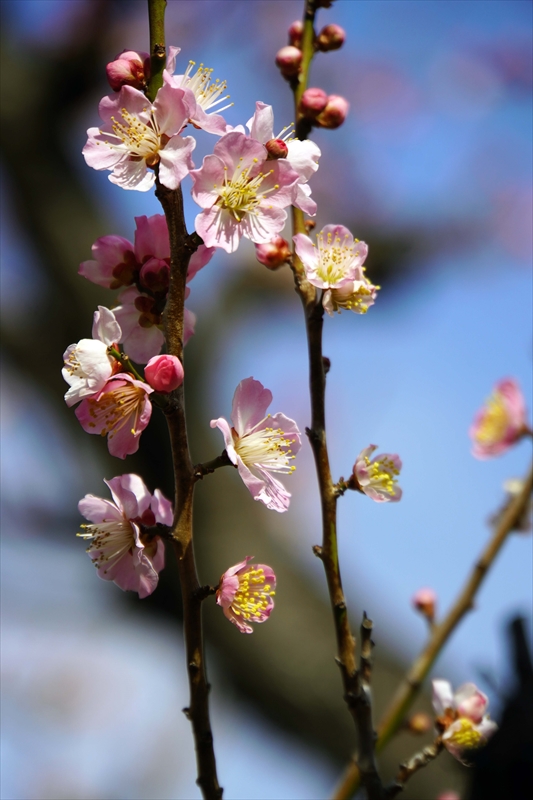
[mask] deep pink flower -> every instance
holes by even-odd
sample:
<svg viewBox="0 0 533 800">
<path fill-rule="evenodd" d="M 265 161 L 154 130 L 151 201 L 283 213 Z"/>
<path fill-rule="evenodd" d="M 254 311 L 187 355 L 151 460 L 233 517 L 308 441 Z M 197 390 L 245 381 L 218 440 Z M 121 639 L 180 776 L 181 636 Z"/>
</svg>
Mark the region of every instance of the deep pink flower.
<svg viewBox="0 0 533 800">
<path fill-rule="evenodd" d="M 140 477 L 134 474 L 127 474 L 105 481 L 112 494 L 113 502 L 88 494 L 78 504 L 79 512 L 93 524 L 81 526 L 84 531 L 78 535 L 90 542 L 87 552 L 97 568 L 99 577 L 105 580 L 112 580 L 121 588 L 138 592 L 140 599 L 150 595 L 156 588 L 159 574 L 165 563 L 165 544 L 159 536 L 151 537 L 141 533 L 140 524 L 150 527 L 158 523 L 171 526 L 173 517 L 172 505 L 158 489 L 151 495 Z"/>
<path fill-rule="evenodd" d="M 424 616 L 428 619 L 429 622 L 433 622 L 434 618 L 437 599 L 437 594 L 432 588 L 420 588 L 413 596 L 411 600 L 412 606 Z"/>
<path fill-rule="evenodd" d="M 220 247 L 230 253 L 237 249 L 241 236 L 245 236 L 255 243 L 264 243 L 273 239 L 283 227 L 287 216 L 284 208 L 292 203 L 292 190 L 299 177 L 286 160 L 267 161 L 267 151 L 263 145 L 239 132 L 233 131 L 223 136 L 216 144 L 213 154 L 205 157 L 202 168 L 190 173 L 194 183 L 192 191 L 193 198 L 204 210 L 196 217 L 195 224 L 196 230 L 208 247 Z"/>
<path fill-rule="evenodd" d="M 295 468 L 291 463 L 301 446 L 300 432 L 295 422 L 279 412 L 272 416 L 265 413 L 272 400 L 272 393 L 259 382 L 250 377 L 240 382 L 234 394 L 231 418 L 232 428 L 223 417 L 210 422 L 211 428 L 218 427 L 224 436 L 226 451 L 230 459 L 238 468 L 239 474 L 255 500 L 261 501 L 270 509 L 283 512 L 288 509 L 291 495 L 280 482 L 272 476 L 272 472 L 291 474 Z"/>
<path fill-rule="evenodd" d="M 148 396 L 153 392 L 152 387 L 126 373 L 118 373 L 109 379 L 100 392 L 82 401 L 75 413 L 84 430 L 89 433 L 108 437 L 108 447 L 110 454 L 122 459 L 138 450 L 141 433 L 147 426 L 151 416 L 152 407 Z"/>
<path fill-rule="evenodd" d="M 145 368 L 145 378 L 155 391 L 167 393 L 171 392 L 177 388 L 182 384 L 184 377 L 184 372 L 183 367 L 178 358 L 172 355 L 165 354 L 151 358 Z"/>
<path fill-rule="evenodd" d="M 487 740 L 496 730 L 497 726 L 485 712 L 488 706 L 488 698 L 472 683 L 462 684 L 454 694 L 451 684 L 445 680 L 438 679 L 432 681 L 433 691 L 433 704 L 437 717 L 437 727 L 443 731 L 442 740 L 445 746 L 453 756 L 464 763 L 469 751 L 483 746 Z"/>
<path fill-rule="evenodd" d="M 353 470 L 353 479 L 358 489 L 377 502 L 395 502 L 400 500 L 402 496 L 402 490 L 398 485 L 397 477 L 402 467 L 402 462 L 398 455 L 385 453 L 376 456 L 371 460 L 372 453 L 377 449 L 377 445 L 370 445 L 366 448 L 357 457 Z"/>
<path fill-rule="evenodd" d="M 298 234 L 293 237 L 296 252 L 304 267 L 308 281 L 315 286 L 324 290 L 322 303 L 326 311 L 331 315 L 343 307 L 358 313 L 365 313 L 374 302 L 379 287 L 372 285 L 365 275 L 364 262 L 368 252 L 368 247 L 365 243 L 354 238 L 350 231 L 342 225 L 327 225 L 316 236 L 316 246 L 306 234 Z"/>
<path fill-rule="evenodd" d="M 478 412 L 470 429 L 469 434 L 473 441 L 472 455 L 480 459 L 485 459 L 502 454 L 513 446 L 527 430 L 526 409 L 524 397 L 517 382 L 512 379 L 505 379 L 498 382 L 483 408 Z"/>
<path fill-rule="evenodd" d="M 154 173 L 148 170 L 159 163 L 159 180 L 170 189 L 176 189 L 193 166 L 191 155 L 196 143 L 193 137 L 183 137 L 179 135 L 196 106 L 192 94 L 164 82 L 152 105 L 143 93 L 131 86 L 123 86 L 118 94 L 104 97 L 100 102 L 99 111 L 103 124 L 101 128 L 89 128 L 88 140 L 82 152 L 88 165 L 98 170 L 111 170 L 109 180 L 125 189 L 148 190 L 153 186 L 155 180 Z"/>
<path fill-rule="evenodd" d="M 260 564 L 247 565 L 253 557 L 248 555 L 243 561 L 227 570 L 222 576 L 216 594 L 216 603 L 222 607 L 224 615 L 243 633 L 249 634 L 253 633 L 253 629 L 249 623 L 262 623 L 269 617 L 274 605 L 273 597 L 275 593 L 276 577 L 271 567 Z"/>
</svg>

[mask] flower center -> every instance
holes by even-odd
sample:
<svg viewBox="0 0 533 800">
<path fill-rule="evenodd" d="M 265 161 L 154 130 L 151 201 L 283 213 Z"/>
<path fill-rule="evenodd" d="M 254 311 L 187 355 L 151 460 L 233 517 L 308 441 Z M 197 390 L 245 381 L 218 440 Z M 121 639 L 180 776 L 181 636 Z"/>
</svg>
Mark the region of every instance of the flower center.
<svg viewBox="0 0 533 800">
<path fill-rule="evenodd" d="M 468 718 L 460 718 L 454 725 L 460 724 L 459 729 L 453 731 L 450 735 L 446 737 L 449 742 L 458 748 L 471 749 L 479 747 L 483 743 L 484 737 Z"/>
<path fill-rule="evenodd" d="M 115 145 L 106 141 L 108 146 L 126 150 L 133 156 L 153 161 L 161 148 L 161 139 L 155 119 L 152 114 L 151 124 L 147 125 L 136 116 L 130 113 L 126 108 L 122 108 L 120 114 L 122 121 L 113 116 L 111 117 L 113 134 L 122 141 L 122 145 Z"/>
<path fill-rule="evenodd" d="M 129 383 L 107 391 L 97 400 L 88 399 L 89 414 L 96 422 L 88 424 L 92 427 L 99 423 L 102 427 L 100 432 L 102 436 L 110 435 L 110 439 L 128 423 L 132 423 L 131 430 L 132 435 L 137 435 L 137 424 L 146 393 L 144 389 Z"/>
<path fill-rule="evenodd" d="M 356 309 L 360 313 L 367 313 L 369 306 L 366 298 L 373 297 L 373 292 L 379 290 L 380 286 L 372 286 L 367 280 L 366 284 L 362 282 L 353 293 L 344 294 L 343 289 L 336 290 L 332 290 L 332 297 L 335 307 L 344 308 L 348 310 Z"/>
<path fill-rule="evenodd" d="M 504 437 L 507 425 L 507 414 L 505 405 L 503 399 L 500 394 L 495 393 L 487 400 L 486 409 L 475 435 L 476 440 L 482 444 L 491 444 L 499 441 Z"/>
<path fill-rule="evenodd" d="M 343 239 L 337 234 L 333 237 L 332 233 L 328 232 L 326 240 L 321 232 L 317 237 L 317 243 L 319 250 L 319 264 L 317 273 L 324 282 L 334 285 L 346 276 L 354 260 L 359 253 L 357 248 L 359 243 L 357 239 L 349 244 L 350 238 L 347 234 Z"/>
<path fill-rule="evenodd" d="M 220 189 L 217 205 L 228 210 L 239 223 L 246 214 L 258 214 L 257 208 L 268 192 L 272 192 L 279 188 L 278 184 L 266 192 L 259 193 L 259 188 L 267 176 L 275 170 L 266 173 L 261 172 L 253 178 L 249 177 L 251 167 L 236 167 L 232 177 L 228 181 L 227 169 L 225 165 L 224 184 Z M 257 164 L 257 157 L 253 161 Z"/>
<path fill-rule="evenodd" d="M 213 84 L 211 81 L 212 68 L 206 68 L 201 64 L 194 75 L 191 75 L 193 69 L 197 63 L 193 61 L 189 61 L 189 65 L 181 81 L 181 88 L 191 90 L 194 94 L 197 102 L 205 112 L 209 109 L 219 104 L 225 100 L 229 99 L 229 94 L 221 98 L 220 96 L 227 88 L 227 82 L 216 79 Z M 221 108 L 216 110 L 220 113 L 233 105 L 232 102 Z"/>
<path fill-rule="evenodd" d="M 267 470 L 290 474 L 295 471 L 296 467 L 288 463 L 296 457 L 291 452 L 292 441 L 285 437 L 285 433 L 279 428 L 266 427 L 259 430 L 254 430 L 237 439 L 235 443 L 235 450 L 247 466 L 254 466 L 263 467 Z M 264 420 L 257 424 L 262 426 Z"/>
<path fill-rule="evenodd" d="M 398 482 L 394 476 L 399 475 L 399 471 L 392 460 L 386 458 L 376 460 L 371 463 L 367 455 L 365 462 L 368 468 L 368 477 L 371 485 L 379 487 L 379 489 L 391 495 L 395 493 L 395 486 Z"/>
<path fill-rule="evenodd" d="M 261 621 L 271 605 L 270 597 L 275 596 L 275 591 L 271 591 L 271 585 L 265 582 L 264 570 L 260 568 L 258 569 L 251 569 L 239 576 L 239 587 L 231 604 L 231 608 L 237 616 L 241 616 L 246 620 L 257 620 Z"/>
<path fill-rule="evenodd" d="M 82 538 L 92 540 L 86 552 L 90 553 L 96 569 L 106 565 L 105 573 L 117 563 L 135 544 L 133 529 L 128 521 L 114 520 L 97 524 L 81 525 L 82 531 L 76 535 Z"/>
</svg>

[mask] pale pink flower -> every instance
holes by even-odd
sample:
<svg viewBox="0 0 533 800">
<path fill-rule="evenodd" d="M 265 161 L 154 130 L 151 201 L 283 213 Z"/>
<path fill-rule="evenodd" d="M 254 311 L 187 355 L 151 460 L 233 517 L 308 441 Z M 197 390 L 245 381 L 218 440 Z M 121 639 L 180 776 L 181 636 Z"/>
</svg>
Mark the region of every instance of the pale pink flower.
<svg viewBox="0 0 533 800">
<path fill-rule="evenodd" d="M 65 365 L 62 371 L 63 377 L 70 387 L 65 395 L 65 401 L 69 407 L 86 397 L 93 395 L 101 390 L 117 368 L 118 362 L 107 352 L 110 346 L 116 347 L 122 336 L 121 329 L 112 311 L 100 305 L 93 318 L 92 339 L 82 339 L 76 344 L 70 345 L 63 355 Z"/>
<path fill-rule="evenodd" d="M 221 137 L 215 145 L 213 154 L 205 157 L 202 168 L 190 173 L 194 183 L 192 191 L 193 198 L 204 210 L 196 217 L 195 224 L 196 230 L 208 247 L 220 247 L 230 253 L 236 251 L 241 237 L 245 236 L 255 243 L 264 243 L 272 240 L 284 226 L 287 214 L 284 208 L 292 203 L 293 188 L 299 177 L 286 160 L 268 161 L 266 147 L 239 132 L 233 131 Z"/>
<path fill-rule="evenodd" d="M 269 617 L 274 605 L 273 597 L 275 593 L 276 577 L 271 567 L 260 564 L 247 564 L 254 557 L 248 556 L 243 561 L 227 570 L 222 576 L 216 594 L 216 603 L 222 607 L 224 615 L 243 633 L 249 634 L 253 633 L 253 629 L 249 623 L 262 623 Z"/>
<path fill-rule="evenodd" d="M 196 65 L 195 61 L 190 61 L 184 75 L 171 75 L 168 69 L 163 73 L 164 80 L 174 86 L 192 93 L 196 106 L 194 111 L 190 114 L 189 120 L 195 127 L 220 136 L 226 133 L 227 124 L 221 113 L 234 103 L 229 103 L 222 107 L 218 108 L 221 103 L 229 99 L 229 95 L 221 97 L 227 88 L 226 81 L 212 80 L 213 69 L 204 67 L 202 63 L 193 74 L 193 70 Z"/>
<path fill-rule="evenodd" d="M 296 253 L 302 262 L 308 281 L 318 288 L 323 289 L 322 303 L 325 310 L 331 315 L 343 307 L 358 313 L 365 313 L 374 303 L 378 287 L 372 285 L 365 275 L 364 262 L 368 252 L 368 247 L 365 243 L 354 238 L 350 231 L 342 225 L 327 225 L 317 235 L 315 245 L 306 234 L 298 234 L 293 237 Z"/>
<path fill-rule="evenodd" d="M 371 457 L 378 446 L 370 444 L 367 448 L 363 449 L 357 458 L 353 470 L 353 478 L 357 488 L 376 502 L 395 502 L 401 500 L 403 490 L 399 487 L 397 478 L 402 467 L 402 462 L 398 455 L 385 453 L 375 456 L 371 461 Z"/>
<path fill-rule="evenodd" d="M 84 430 L 89 433 L 108 437 L 108 447 L 110 454 L 122 459 L 138 450 L 141 433 L 147 426 L 151 416 L 152 407 L 148 396 L 154 391 L 147 383 L 134 379 L 129 373 L 118 373 L 110 378 L 104 386 L 97 394 L 82 400 L 75 413 Z"/>
<path fill-rule="evenodd" d="M 472 454 L 479 459 L 485 459 L 502 454 L 513 446 L 527 430 L 526 409 L 524 397 L 517 382 L 512 379 L 503 379 L 496 384 L 492 394 L 488 399 L 484 407 L 477 413 L 470 429 L 469 434 L 473 442 Z"/>
<path fill-rule="evenodd" d="M 123 86 L 117 95 L 103 97 L 98 110 L 103 122 L 102 128 L 89 128 L 88 140 L 82 152 L 88 165 L 98 170 L 111 170 L 109 180 L 125 189 L 148 190 L 153 186 L 155 179 L 154 173 L 148 170 L 159 164 L 159 178 L 162 184 L 171 189 L 176 189 L 193 166 L 191 155 L 196 143 L 193 137 L 183 137 L 179 135 L 195 107 L 193 95 L 165 82 L 158 92 L 152 105 L 142 92 L 130 86 Z"/>
<path fill-rule="evenodd" d="M 77 535 L 90 542 L 87 552 L 97 568 L 99 577 L 105 580 L 113 580 L 121 589 L 136 591 L 141 599 L 151 594 L 157 586 L 159 572 L 163 569 L 165 561 L 164 543 L 159 536 L 151 537 L 141 531 L 140 525 L 150 527 L 158 523 L 171 526 L 173 518 L 172 505 L 157 488 L 152 496 L 140 477 L 134 474 L 127 474 L 105 481 L 111 492 L 113 501 L 103 499 L 90 494 L 85 496 L 78 504 L 79 512 L 93 524 L 82 525 L 83 532 Z"/>
<path fill-rule="evenodd" d="M 151 358 L 147 364 L 144 371 L 146 380 L 156 392 L 170 393 L 182 384 L 184 377 L 184 372 L 183 367 L 179 359 L 172 355 L 165 354 Z"/>
<path fill-rule="evenodd" d="M 497 724 L 490 720 L 486 710 L 488 706 L 488 698 L 472 683 L 463 684 L 454 693 L 451 684 L 445 680 L 437 679 L 432 681 L 433 693 L 433 704 L 437 717 L 437 726 L 439 730 L 443 731 L 442 740 L 445 746 L 453 756 L 464 763 L 469 751 L 483 746 L 491 735 L 497 730 Z"/>
<path fill-rule="evenodd" d="M 428 619 L 428 621 L 433 622 L 434 618 L 437 599 L 437 593 L 431 588 L 426 588 L 424 587 L 416 591 L 411 600 L 412 606 L 419 612 Z"/>
<path fill-rule="evenodd" d="M 150 54 L 142 51 L 125 50 L 106 66 L 106 72 L 108 80 L 112 89 L 117 92 L 125 85 L 131 86 L 140 90 L 144 90 L 151 74 Z M 169 46 L 166 65 L 168 72 L 173 74 L 177 54 L 181 51 L 179 47 Z"/>
<path fill-rule="evenodd" d="M 234 394 L 231 418 L 233 428 L 223 417 L 210 422 L 211 428 L 218 427 L 224 436 L 226 451 L 232 463 L 237 466 L 240 476 L 255 500 L 261 501 L 270 509 L 283 512 L 288 509 L 291 495 L 285 488 L 271 473 L 291 474 L 295 468 L 291 463 L 301 446 L 300 432 L 295 422 L 279 412 L 272 416 L 265 413 L 272 400 L 272 393 L 259 382 L 250 377 L 240 382 Z"/>
</svg>

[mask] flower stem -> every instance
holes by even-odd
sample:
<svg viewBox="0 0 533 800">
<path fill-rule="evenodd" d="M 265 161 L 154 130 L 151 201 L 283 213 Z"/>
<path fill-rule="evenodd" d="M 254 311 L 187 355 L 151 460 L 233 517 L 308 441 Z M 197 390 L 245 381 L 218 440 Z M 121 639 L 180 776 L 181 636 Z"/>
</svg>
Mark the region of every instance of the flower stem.
<svg viewBox="0 0 533 800">
<path fill-rule="evenodd" d="M 523 484 L 521 492 L 515 496 L 505 509 L 488 543 L 474 567 L 455 603 L 443 621 L 434 626 L 428 643 L 413 664 L 400 685 L 387 711 L 378 728 L 377 751 L 381 751 L 399 729 L 405 716 L 421 687 L 422 683 L 445 644 L 465 614 L 472 609 L 475 597 L 479 588 L 508 536 L 518 525 L 528 504 L 533 488 L 533 464 Z M 359 770 L 352 762 L 347 768 L 333 796 L 333 800 L 349 800 L 357 790 L 361 782 Z"/>
<path fill-rule="evenodd" d="M 154 102 L 158 89 L 163 85 L 163 79 L 162 74 L 166 64 L 165 33 L 164 23 L 167 0 L 148 0 L 149 27 L 150 41 L 150 76 L 146 92 L 147 96 L 151 102 Z"/>
</svg>

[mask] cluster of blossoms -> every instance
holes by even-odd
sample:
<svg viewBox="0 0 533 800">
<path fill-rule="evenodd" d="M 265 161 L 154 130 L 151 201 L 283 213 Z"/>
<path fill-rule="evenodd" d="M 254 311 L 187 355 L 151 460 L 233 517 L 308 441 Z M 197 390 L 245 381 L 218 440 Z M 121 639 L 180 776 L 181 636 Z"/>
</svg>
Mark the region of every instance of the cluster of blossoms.
<svg viewBox="0 0 533 800">
<path fill-rule="evenodd" d="M 442 735 L 442 741 L 448 751 L 456 758 L 464 763 L 468 763 L 470 752 L 484 745 L 497 729 L 496 723 L 491 720 L 486 712 L 488 705 L 488 698 L 472 683 L 463 684 L 454 693 L 451 684 L 445 680 L 436 679 L 432 681 L 433 691 L 433 704 L 436 715 L 436 725 L 438 730 Z"/>
</svg>

